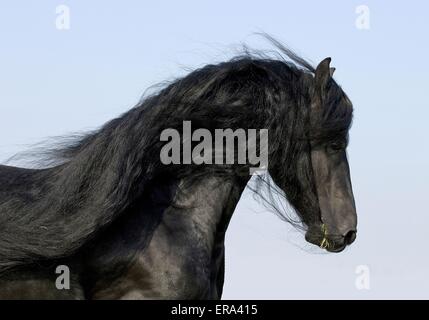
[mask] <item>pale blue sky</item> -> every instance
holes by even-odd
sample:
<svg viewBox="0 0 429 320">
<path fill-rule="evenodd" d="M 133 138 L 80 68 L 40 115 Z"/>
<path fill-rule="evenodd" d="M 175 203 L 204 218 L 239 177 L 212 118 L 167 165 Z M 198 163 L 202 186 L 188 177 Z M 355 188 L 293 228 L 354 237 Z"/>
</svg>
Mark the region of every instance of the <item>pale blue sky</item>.
<svg viewBox="0 0 429 320">
<path fill-rule="evenodd" d="M 269 48 L 266 43 L 251 33 L 261 31 L 270 33 L 315 63 L 330 55 L 337 70 L 335 76 L 354 103 L 355 111 L 349 155 L 359 219 L 358 238 L 351 248 L 340 254 L 325 254 L 307 245 L 300 234 L 244 195 L 233 218 L 227 237 L 227 265 L 224 298 L 429 298 L 429 252 L 427 248 L 429 214 L 427 206 L 429 153 L 427 147 L 429 106 L 428 91 L 428 68 L 429 46 L 427 41 L 429 4 L 422 1 L 329 0 L 323 1 L 160 1 L 145 4 L 141 1 L 14 1 L 0 2 L 0 161 L 30 145 L 51 136 L 95 128 L 134 105 L 149 85 L 185 74 L 184 67 L 193 68 L 231 57 L 242 41 L 256 48 Z M 62 4 L 69 5 L 71 12 L 71 30 L 61 32 L 55 28 L 55 7 Z M 357 265 L 368 265 L 370 272 L 370 290 L 356 290 L 355 284 Z M 367 5 L 370 10 L 370 30 L 360 30 L 355 27 L 357 5 Z"/>
</svg>

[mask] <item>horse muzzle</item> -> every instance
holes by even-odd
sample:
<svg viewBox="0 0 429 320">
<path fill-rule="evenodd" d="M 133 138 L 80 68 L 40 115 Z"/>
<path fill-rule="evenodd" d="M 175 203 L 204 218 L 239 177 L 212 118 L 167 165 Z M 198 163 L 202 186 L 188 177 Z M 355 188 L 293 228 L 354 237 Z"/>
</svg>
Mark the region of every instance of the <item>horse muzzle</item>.
<svg viewBox="0 0 429 320">
<path fill-rule="evenodd" d="M 313 226 L 308 229 L 305 236 L 306 241 L 313 244 L 318 246 L 322 249 L 324 249 L 330 252 L 335 252 L 337 253 L 343 251 L 345 247 L 351 244 L 355 241 L 357 232 L 354 230 L 349 230 L 343 235 L 330 234 L 328 229 L 327 229 L 326 225 L 322 224 L 323 225 Z"/>
</svg>

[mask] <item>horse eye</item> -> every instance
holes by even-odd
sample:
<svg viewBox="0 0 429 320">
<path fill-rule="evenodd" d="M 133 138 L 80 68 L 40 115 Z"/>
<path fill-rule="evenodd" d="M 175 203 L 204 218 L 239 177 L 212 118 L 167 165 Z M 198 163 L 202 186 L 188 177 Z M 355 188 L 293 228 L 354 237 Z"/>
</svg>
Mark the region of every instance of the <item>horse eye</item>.
<svg viewBox="0 0 429 320">
<path fill-rule="evenodd" d="M 330 143 L 328 147 L 329 147 L 330 150 L 335 151 L 339 151 L 343 149 L 344 149 L 345 146 L 344 143 L 340 142 L 334 142 Z"/>
</svg>

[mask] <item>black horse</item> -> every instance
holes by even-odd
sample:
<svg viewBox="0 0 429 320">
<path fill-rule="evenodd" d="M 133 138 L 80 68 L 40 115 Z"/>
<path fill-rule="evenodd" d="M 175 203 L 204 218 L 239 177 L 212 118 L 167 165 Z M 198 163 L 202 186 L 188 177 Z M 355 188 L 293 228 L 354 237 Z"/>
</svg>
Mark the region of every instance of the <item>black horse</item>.
<svg viewBox="0 0 429 320">
<path fill-rule="evenodd" d="M 331 252 L 339 252 L 354 241 L 356 234 L 356 213 L 346 153 L 348 133 L 352 120 L 352 103 L 333 79 L 330 58 L 323 60 L 316 68 L 275 41 L 281 55 L 276 58 L 248 52 L 227 62 L 203 67 L 168 85 L 157 93 L 146 98 L 134 108 L 106 124 L 100 129 L 45 153 L 50 164 L 38 169 L 25 169 L 0 165 L 0 298 L 47 299 L 117 299 L 190 298 L 217 299 L 221 297 L 224 279 L 224 242 L 226 230 L 237 203 L 250 178 L 249 171 L 251 164 L 198 164 L 165 165 L 160 160 L 160 152 L 165 143 L 159 138 L 165 128 L 181 130 L 183 121 L 191 121 L 194 129 L 203 128 L 213 132 L 217 129 L 269 129 L 269 157 L 268 172 L 275 184 L 269 184 L 263 176 L 258 176 L 253 191 L 285 219 L 304 229 L 306 240 Z M 272 201 L 274 193 L 285 196 L 296 212 L 299 221 L 293 220 Z M 70 289 L 58 289 L 56 269 L 59 265 L 66 265 L 70 272 Z"/>
</svg>

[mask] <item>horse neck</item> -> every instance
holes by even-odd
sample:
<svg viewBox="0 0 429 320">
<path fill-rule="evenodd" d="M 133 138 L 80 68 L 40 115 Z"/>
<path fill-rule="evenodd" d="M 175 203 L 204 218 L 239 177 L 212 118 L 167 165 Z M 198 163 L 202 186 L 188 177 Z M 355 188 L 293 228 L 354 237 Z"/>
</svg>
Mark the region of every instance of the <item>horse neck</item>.
<svg viewBox="0 0 429 320">
<path fill-rule="evenodd" d="M 184 225 L 193 226 L 191 232 L 200 234 L 198 238 L 206 242 L 206 246 L 209 248 L 222 244 L 231 218 L 249 179 L 251 176 L 241 179 L 232 179 L 227 177 L 211 176 L 207 176 L 188 185 L 187 177 L 180 182 L 172 206 L 173 210 L 179 207 L 179 211 L 176 216 L 183 218 L 186 222 Z"/>
</svg>

